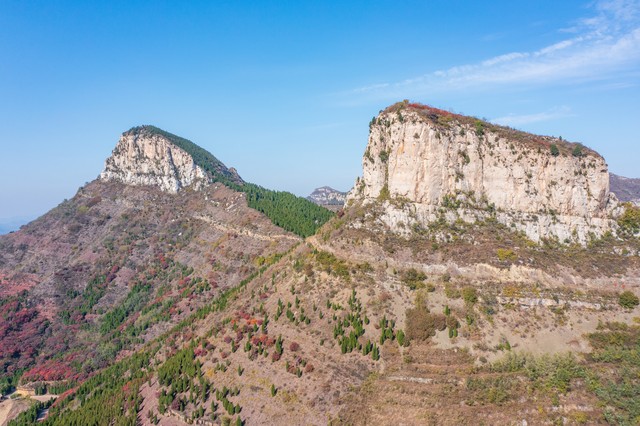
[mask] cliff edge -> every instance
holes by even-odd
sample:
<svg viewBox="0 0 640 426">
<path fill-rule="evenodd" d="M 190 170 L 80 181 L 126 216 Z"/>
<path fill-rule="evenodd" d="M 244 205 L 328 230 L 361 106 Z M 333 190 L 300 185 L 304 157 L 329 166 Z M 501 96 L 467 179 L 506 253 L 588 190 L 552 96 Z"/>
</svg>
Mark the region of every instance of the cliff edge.
<svg viewBox="0 0 640 426">
<path fill-rule="evenodd" d="M 138 126 L 122 134 L 110 157 L 106 161 L 104 169 L 98 178 L 104 181 L 116 181 L 135 186 L 142 185 L 155 186 L 166 192 L 175 193 L 181 189 L 191 187 L 197 190 L 215 181 L 242 183 L 242 179 L 233 168 L 228 168 L 216 158 L 205 150 L 185 139 L 152 126 Z"/>
<path fill-rule="evenodd" d="M 369 140 L 363 159 L 363 178 L 358 178 L 347 202 L 383 203 L 385 207 L 382 221 L 394 231 L 406 234 L 413 227 L 440 220 L 473 222 L 493 217 L 501 223 L 523 232 L 532 240 L 557 239 L 562 242 L 585 242 L 615 229 L 614 217 L 619 213 L 618 201 L 609 190 L 609 176 L 607 164 L 599 154 L 579 144 L 570 143 L 558 138 L 534 135 L 423 105 L 404 101 L 387 108 L 371 121 Z"/>
</svg>

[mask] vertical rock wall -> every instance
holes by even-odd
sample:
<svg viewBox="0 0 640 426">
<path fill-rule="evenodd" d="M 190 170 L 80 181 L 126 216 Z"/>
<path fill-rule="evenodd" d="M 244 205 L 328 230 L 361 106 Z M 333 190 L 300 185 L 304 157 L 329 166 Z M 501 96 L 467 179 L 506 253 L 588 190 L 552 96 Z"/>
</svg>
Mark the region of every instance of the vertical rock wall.
<svg viewBox="0 0 640 426">
<path fill-rule="evenodd" d="M 350 200 L 367 202 L 396 200 L 387 207 L 386 222 L 400 232 L 398 224 L 425 223 L 436 219 L 446 211 L 457 210 L 456 216 L 470 222 L 493 214 L 503 223 L 523 231 L 534 241 L 546 238 L 584 242 L 592 235 L 600 236 L 612 228 L 611 217 L 617 206 L 616 198 L 609 192 L 609 176 L 606 161 L 595 152 L 558 139 L 531 135 L 427 107 L 399 104 L 382 112 L 371 124 L 369 140 L 363 160 L 363 175 L 349 196 Z M 557 155 L 552 155 L 551 144 L 559 148 Z"/>
</svg>

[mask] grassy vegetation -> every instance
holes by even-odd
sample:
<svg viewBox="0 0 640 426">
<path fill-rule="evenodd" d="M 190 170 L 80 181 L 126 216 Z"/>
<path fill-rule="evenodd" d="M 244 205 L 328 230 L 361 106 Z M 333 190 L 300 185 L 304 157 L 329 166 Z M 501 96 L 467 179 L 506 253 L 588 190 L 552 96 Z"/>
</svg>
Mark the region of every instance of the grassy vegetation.
<svg viewBox="0 0 640 426">
<path fill-rule="evenodd" d="M 424 305 L 419 305 L 406 311 L 406 337 L 410 340 L 424 341 L 431 337 L 435 336 L 436 332 L 439 331 L 445 330 L 447 326 L 447 317 L 443 314 L 437 314 L 431 313 Z"/>
<path fill-rule="evenodd" d="M 640 233 L 640 207 L 637 207 L 629 203 L 625 204 L 625 208 L 624 212 L 620 218 L 619 217 L 618 223 L 623 230 L 632 234 Z"/>
<path fill-rule="evenodd" d="M 632 292 L 627 290 L 623 292 L 619 295 L 619 300 L 618 298 L 619 305 L 626 309 L 632 309 L 640 304 L 640 299 Z"/>
<path fill-rule="evenodd" d="M 414 290 L 425 287 L 425 283 L 426 275 L 422 272 L 417 271 L 415 268 L 411 268 L 402 272 L 401 277 L 401 281 L 405 284 L 411 289 Z"/>
<path fill-rule="evenodd" d="M 515 141 L 535 149 L 544 148 L 552 155 L 562 155 L 578 157 L 599 155 L 594 151 L 589 149 L 582 144 L 569 142 L 561 138 L 546 137 L 528 133 L 504 126 L 497 125 L 474 117 L 457 114 L 429 106 L 404 100 L 385 108 L 384 113 L 394 113 L 400 117 L 403 110 L 408 110 L 416 112 L 422 117 L 444 130 L 449 129 L 455 122 L 472 128 L 478 137 L 484 137 L 490 132 L 499 137 Z M 555 145 L 556 150 L 552 151 L 551 144 Z M 385 122 L 381 118 L 376 123 Z"/>
<path fill-rule="evenodd" d="M 605 408 L 604 413 L 605 418 L 609 423 L 630 425 L 640 423 L 640 327 L 617 323 L 608 323 L 599 325 L 599 330 L 588 336 L 593 349 L 588 359 L 594 363 L 594 372 L 589 384 L 590 390 L 595 393 Z"/>
<path fill-rule="evenodd" d="M 640 420 L 640 326 L 620 323 L 600 324 L 597 331 L 587 335 L 593 351 L 581 360 L 571 353 L 539 356 L 509 352 L 504 358 L 492 364 L 488 369 L 492 373 L 502 373 L 508 376 L 493 377 L 485 380 L 470 377 L 467 382 L 468 389 L 475 392 L 476 399 L 484 403 L 494 403 L 499 405 L 523 391 L 531 394 L 548 395 L 553 405 L 558 405 L 558 396 L 568 394 L 580 386 L 596 398 L 601 409 L 602 418 L 592 420 L 620 425 L 636 425 Z M 527 377 L 526 388 L 516 392 L 520 376 Z"/>
</svg>

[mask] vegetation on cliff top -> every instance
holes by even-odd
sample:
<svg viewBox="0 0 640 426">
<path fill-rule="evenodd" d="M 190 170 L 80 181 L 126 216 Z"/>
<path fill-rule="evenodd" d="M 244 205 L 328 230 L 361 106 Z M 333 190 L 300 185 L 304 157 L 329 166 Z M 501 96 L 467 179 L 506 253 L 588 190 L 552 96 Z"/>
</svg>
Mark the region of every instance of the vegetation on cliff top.
<svg viewBox="0 0 640 426">
<path fill-rule="evenodd" d="M 148 133 L 163 136 L 175 145 L 184 150 L 193 158 L 195 163 L 209 173 L 212 181 L 222 183 L 234 190 L 246 193 L 248 206 L 264 214 L 276 225 L 286 230 L 294 233 L 304 238 L 314 234 L 317 230 L 333 216 L 333 212 L 306 199 L 287 192 L 270 190 L 254 184 L 243 181 L 235 171 L 229 169 L 213 155 L 193 142 L 153 126 L 146 125 L 132 128 L 127 133 L 137 134 Z"/>
<path fill-rule="evenodd" d="M 534 148 L 543 148 L 550 152 L 555 145 L 553 156 L 562 155 L 577 157 L 588 156 L 600 157 L 598 153 L 579 143 L 568 142 L 561 137 L 542 136 L 529 133 L 505 126 L 501 126 L 475 117 L 458 114 L 419 103 L 414 103 L 404 100 L 388 107 L 380 113 L 397 113 L 400 120 L 403 120 L 402 111 L 405 110 L 417 112 L 422 117 L 441 128 L 448 128 L 454 122 L 472 127 L 478 136 L 484 136 L 486 132 L 491 132 L 502 138 L 519 142 Z M 376 124 L 376 117 L 370 123 Z M 556 148 L 558 152 L 555 154 Z"/>
<path fill-rule="evenodd" d="M 229 169 L 219 160 L 209 152 L 196 144 L 186 139 L 151 125 L 142 125 L 130 129 L 125 133 L 137 135 L 145 134 L 158 135 L 165 138 L 175 145 L 187 152 L 193 158 L 195 163 L 209 173 L 215 180 L 228 181 L 239 184 L 243 183 L 242 179 L 234 172 Z"/>
</svg>

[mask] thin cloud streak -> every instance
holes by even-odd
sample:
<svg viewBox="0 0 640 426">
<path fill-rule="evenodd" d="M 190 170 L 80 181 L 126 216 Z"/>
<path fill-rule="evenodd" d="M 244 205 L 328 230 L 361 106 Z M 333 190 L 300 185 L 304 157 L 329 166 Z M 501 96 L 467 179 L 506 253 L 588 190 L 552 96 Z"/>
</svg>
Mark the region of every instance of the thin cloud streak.
<svg viewBox="0 0 640 426">
<path fill-rule="evenodd" d="M 530 114 L 518 115 L 512 114 L 490 120 L 491 122 L 502 125 L 509 126 L 519 126 L 558 119 L 571 116 L 573 115 L 570 108 L 564 105 L 563 107 L 555 108 L 551 110 L 543 112 Z"/>
<path fill-rule="evenodd" d="M 564 83 L 576 84 L 590 81 L 607 80 L 618 77 L 621 71 L 632 69 L 640 64 L 640 0 L 609 0 L 595 3 L 596 16 L 580 20 L 570 31 L 575 36 L 530 52 L 512 52 L 490 58 L 478 63 L 458 66 L 397 82 L 385 82 L 352 90 L 347 94 L 381 98 L 396 98 L 408 95 L 415 96 L 420 94 L 480 89 L 487 90 L 502 86 L 546 85 Z"/>
</svg>

